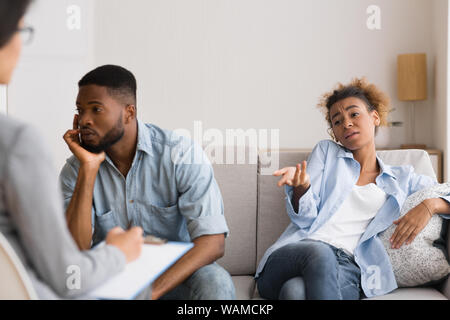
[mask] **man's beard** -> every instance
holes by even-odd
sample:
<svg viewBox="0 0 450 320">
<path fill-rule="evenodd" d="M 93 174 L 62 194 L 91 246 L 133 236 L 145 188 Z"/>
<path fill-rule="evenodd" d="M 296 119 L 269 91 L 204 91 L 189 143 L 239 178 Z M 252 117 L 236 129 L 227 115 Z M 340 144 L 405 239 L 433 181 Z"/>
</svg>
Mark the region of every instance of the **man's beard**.
<svg viewBox="0 0 450 320">
<path fill-rule="evenodd" d="M 124 128 L 121 119 L 123 118 L 119 116 L 119 120 L 113 128 L 105 134 L 105 135 L 100 141 L 97 145 L 92 145 L 81 142 L 81 146 L 90 152 L 98 154 L 108 149 L 113 145 L 119 141 L 121 140 L 124 135 Z"/>
</svg>

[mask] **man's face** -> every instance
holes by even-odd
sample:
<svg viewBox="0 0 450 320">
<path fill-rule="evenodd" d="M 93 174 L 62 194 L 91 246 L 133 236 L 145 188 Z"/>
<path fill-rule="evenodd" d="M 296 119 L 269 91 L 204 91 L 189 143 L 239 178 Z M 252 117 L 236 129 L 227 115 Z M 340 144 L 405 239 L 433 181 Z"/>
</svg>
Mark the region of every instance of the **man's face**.
<svg viewBox="0 0 450 320">
<path fill-rule="evenodd" d="M 80 87 L 76 103 L 78 114 L 78 121 L 81 134 L 81 145 L 90 152 L 99 153 L 106 150 L 119 141 L 124 136 L 123 112 L 124 106 L 109 95 L 106 87 L 94 85 L 89 85 Z"/>
</svg>

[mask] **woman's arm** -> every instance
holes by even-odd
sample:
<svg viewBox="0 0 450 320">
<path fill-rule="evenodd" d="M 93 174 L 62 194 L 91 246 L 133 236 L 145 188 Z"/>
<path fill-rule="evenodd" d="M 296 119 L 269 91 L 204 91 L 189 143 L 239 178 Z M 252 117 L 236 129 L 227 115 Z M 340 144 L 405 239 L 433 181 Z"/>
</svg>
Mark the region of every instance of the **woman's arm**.
<svg viewBox="0 0 450 320">
<path fill-rule="evenodd" d="M 434 198 L 430 199 L 427 199 L 423 201 L 430 210 L 432 214 L 450 214 L 450 203 L 442 198 Z"/>
<path fill-rule="evenodd" d="M 314 148 L 307 161 L 308 166 L 306 171 L 310 179 L 310 186 L 304 190 L 299 189 L 295 191 L 293 186 L 287 184 L 288 180 L 293 178 L 293 176 L 287 179 L 283 183 L 285 187 L 286 201 L 286 206 L 287 212 L 292 222 L 300 228 L 309 228 L 318 215 L 318 209 L 320 202 L 320 190 L 322 182 L 325 163 L 330 141 L 325 140 L 318 143 Z M 279 182 L 283 182 L 282 178 Z M 297 193 L 295 197 L 293 193 Z"/>
<path fill-rule="evenodd" d="M 397 226 L 390 240 L 392 248 L 397 249 L 401 247 L 406 242 L 407 245 L 411 243 L 415 238 L 426 226 L 434 214 L 440 213 L 446 214 L 450 214 L 450 205 L 447 201 L 440 198 L 434 198 L 432 199 L 426 199 L 402 217 L 394 222 Z"/>
<path fill-rule="evenodd" d="M 295 212 L 298 213 L 299 206 L 299 202 L 302 196 L 308 191 L 310 187 L 310 183 L 307 184 L 309 185 L 295 187 L 293 191 L 292 204 Z"/>
<path fill-rule="evenodd" d="M 429 176 L 415 173 L 413 168 L 411 168 L 410 175 L 409 185 L 408 196 L 416 192 L 433 186 L 438 184 L 436 179 Z M 431 203 L 430 203 L 436 211 L 442 218 L 446 219 L 450 219 L 450 213 L 446 211 L 446 205 L 441 201 L 436 201 L 440 199 L 450 204 L 450 192 L 445 196 L 441 196 Z"/>
<path fill-rule="evenodd" d="M 301 165 L 297 163 L 296 167 L 288 167 L 278 170 L 273 173 L 274 176 L 282 176 L 278 183 L 279 187 L 286 185 L 293 187 L 292 205 L 296 213 L 298 213 L 298 207 L 300 198 L 304 195 L 311 185 L 309 176 L 307 172 L 307 161 L 303 161 Z"/>
<path fill-rule="evenodd" d="M 445 196 L 445 197 L 426 199 L 399 219 L 393 222 L 397 227 L 390 240 L 392 248 L 400 248 L 406 241 L 406 244 L 410 244 L 415 238 L 425 227 L 434 214 L 439 214 L 444 218 L 449 219 L 450 209 L 450 196 Z M 408 196 L 418 191 L 432 186 L 438 183 L 434 179 L 428 176 L 416 174 L 411 168 L 409 185 Z"/>
</svg>

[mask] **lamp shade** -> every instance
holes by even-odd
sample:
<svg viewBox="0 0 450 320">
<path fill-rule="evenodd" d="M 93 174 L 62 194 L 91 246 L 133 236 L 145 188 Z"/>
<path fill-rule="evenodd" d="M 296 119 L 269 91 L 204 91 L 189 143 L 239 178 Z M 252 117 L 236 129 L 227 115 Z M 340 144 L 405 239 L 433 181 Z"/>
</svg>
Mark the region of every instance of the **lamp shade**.
<svg viewBox="0 0 450 320">
<path fill-rule="evenodd" d="M 403 55 L 398 55 L 397 62 L 398 99 L 401 101 L 427 100 L 427 75 L 426 54 L 401 54 Z"/>
</svg>

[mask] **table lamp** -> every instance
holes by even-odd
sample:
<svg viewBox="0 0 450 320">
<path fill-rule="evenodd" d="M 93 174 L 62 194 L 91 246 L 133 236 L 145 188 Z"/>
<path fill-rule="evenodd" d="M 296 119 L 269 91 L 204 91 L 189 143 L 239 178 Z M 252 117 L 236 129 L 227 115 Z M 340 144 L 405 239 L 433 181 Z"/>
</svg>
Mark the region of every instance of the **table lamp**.
<svg viewBox="0 0 450 320">
<path fill-rule="evenodd" d="M 401 145 L 401 149 L 426 149 L 426 145 L 422 144 L 416 144 L 414 134 L 415 119 L 414 108 L 415 108 L 414 101 L 427 100 L 427 73 L 426 54 L 420 53 L 415 54 L 404 54 L 398 55 L 397 62 L 397 79 L 398 99 L 401 101 L 405 101 L 410 102 L 410 116 L 409 135 L 410 143 Z"/>
</svg>

